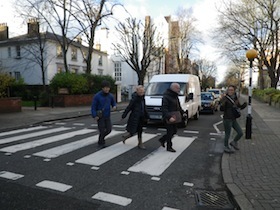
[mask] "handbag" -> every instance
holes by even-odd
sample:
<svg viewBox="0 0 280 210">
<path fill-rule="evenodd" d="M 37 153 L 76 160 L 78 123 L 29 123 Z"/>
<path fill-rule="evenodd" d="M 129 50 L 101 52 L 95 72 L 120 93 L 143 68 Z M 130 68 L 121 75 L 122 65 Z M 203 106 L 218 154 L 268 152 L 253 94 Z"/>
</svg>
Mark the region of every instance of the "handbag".
<svg viewBox="0 0 280 210">
<path fill-rule="evenodd" d="M 241 115 L 241 109 L 238 107 L 236 105 L 232 99 L 230 97 L 226 96 L 230 101 L 233 105 L 232 110 L 233 114 L 235 118 L 239 118 Z"/>
<path fill-rule="evenodd" d="M 181 111 L 172 111 L 174 112 L 169 112 L 168 115 L 172 115 L 171 116 L 176 119 L 175 120 L 174 122 L 170 122 L 170 121 L 166 119 L 166 123 L 169 124 L 175 124 L 183 122 L 182 121 L 182 116 L 180 112 Z"/>
</svg>

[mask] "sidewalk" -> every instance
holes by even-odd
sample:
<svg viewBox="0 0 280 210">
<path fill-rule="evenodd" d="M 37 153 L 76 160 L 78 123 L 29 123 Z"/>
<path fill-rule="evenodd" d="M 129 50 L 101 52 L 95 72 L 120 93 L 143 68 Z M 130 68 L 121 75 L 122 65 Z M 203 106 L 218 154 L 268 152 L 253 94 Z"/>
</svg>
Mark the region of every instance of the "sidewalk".
<svg viewBox="0 0 280 210">
<path fill-rule="evenodd" d="M 253 99 L 252 104 L 253 111 L 252 114 L 253 118 L 252 125 L 252 139 L 245 139 L 245 128 L 247 112 L 247 108 L 243 110 L 243 114 L 239 121 L 240 125 L 243 129 L 244 135 L 239 144 L 240 146 L 240 151 L 237 151 L 233 154 L 223 154 L 221 165 L 224 181 L 242 210 L 259 209 L 261 210 L 280 209 L 280 126 L 280 109 L 275 108 Z M 247 96 L 242 96 L 245 101 Z"/>
<path fill-rule="evenodd" d="M 42 123 L 42 122 L 58 120 L 59 119 L 66 119 L 79 117 L 86 116 L 91 116 L 91 106 L 81 106 L 79 107 L 57 107 L 53 108 L 47 107 L 37 107 L 37 110 L 34 110 L 34 107 L 23 107 L 21 112 L 0 114 L 0 132 L 21 128 L 26 126 L 30 126 Z M 124 109 L 128 104 L 128 102 L 117 103 L 117 111 Z"/>
</svg>

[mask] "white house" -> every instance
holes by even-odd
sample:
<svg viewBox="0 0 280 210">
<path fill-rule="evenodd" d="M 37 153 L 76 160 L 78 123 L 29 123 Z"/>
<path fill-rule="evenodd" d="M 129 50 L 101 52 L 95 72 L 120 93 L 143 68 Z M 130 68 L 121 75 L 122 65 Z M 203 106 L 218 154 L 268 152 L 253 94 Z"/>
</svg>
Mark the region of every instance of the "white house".
<svg viewBox="0 0 280 210">
<path fill-rule="evenodd" d="M 6 24 L 0 24 L 0 72 L 7 72 L 16 79 L 23 78 L 25 83 L 31 85 L 42 85 L 44 79 L 47 86 L 55 74 L 64 71 L 64 63 L 61 48 L 57 40 L 57 34 L 56 36 L 52 33 L 48 32 L 42 33 L 38 37 L 39 29 L 39 23 L 35 21 L 28 23 L 28 30 L 27 34 L 11 38 L 9 38 L 8 27 Z M 84 73 L 86 68 L 86 63 L 84 59 L 87 52 L 87 47 L 81 44 L 81 40 L 76 40 L 78 41 L 72 42 L 67 53 L 67 58 L 69 70 L 74 73 Z M 107 53 L 95 49 L 93 52 L 91 67 L 91 74 L 108 75 L 113 75 L 112 69 L 109 68 L 108 57 Z M 41 52 L 39 46 L 43 47 L 42 56 L 39 56 Z M 42 73 L 41 66 L 44 66 L 44 78 Z M 34 36 L 34 31 L 38 33 Z"/>
</svg>

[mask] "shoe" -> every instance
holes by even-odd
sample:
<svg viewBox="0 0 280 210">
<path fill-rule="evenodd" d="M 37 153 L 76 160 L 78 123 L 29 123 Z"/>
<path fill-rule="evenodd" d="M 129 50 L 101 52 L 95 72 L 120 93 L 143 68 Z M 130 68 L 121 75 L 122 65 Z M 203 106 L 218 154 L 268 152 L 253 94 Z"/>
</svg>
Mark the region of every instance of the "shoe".
<svg viewBox="0 0 280 210">
<path fill-rule="evenodd" d="M 175 152 L 177 151 L 172 148 L 167 148 L 167 151 L 171 152 Z"/>
<path fill-rule="evenodd" d="M 138 138 L 138 148 L 141 149 L 146 149 L 144 145 L 143 146 L 142 138 Z"/>
<path fill-rule="evenodd" d="M 102 149 L 108 147 L 104 144 L 98 144 L 98 148 Z"/>
<path fill-rule="evenodd" d="M 122 134 L 123 141 L 122 139 L 123 144 L 125 144 L 125 141 L 132 136 L 131 135 L 131 134 L 127 132 L 127 134 L 126 132 L 123 136 Z"/>
<path fill-rule="evenodd" d="M 161 146 L 165 148 L 165 141 L 164 143 L 161 139 L 157 140 L 160 142 Z"/>
<path fill-rule="evenodd" d="M 234 141 L 233 141 L 229 143 L 231 144 L 230 145 L 236 150 L 240 150 L 240 148 L 238 146 L 238 142 Z"/>
<path fill-rule="evenodd" d="M 225 153 L 229 153 L 230 154 L 234 153 L 234 150 L 228 147 L 225 147 L 224 150 Z"/>
</svg>

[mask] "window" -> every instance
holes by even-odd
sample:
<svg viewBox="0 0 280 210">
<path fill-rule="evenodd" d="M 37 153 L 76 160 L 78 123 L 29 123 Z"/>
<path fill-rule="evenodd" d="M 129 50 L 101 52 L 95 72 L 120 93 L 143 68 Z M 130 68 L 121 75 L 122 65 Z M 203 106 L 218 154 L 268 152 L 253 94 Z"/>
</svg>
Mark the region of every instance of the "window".
<svg viewBox="0 0 280 210">
<path fill-rule="evenodd" d="M 13 72 L 15 73 L 15 77 L 16 81 L 19 81 L 21 77 L 21 76 L 20 72 Z"/>
<path fill-rule="evenodd" d="M 115 71 L 115 80 L 117 81 L 121 81 L 122 79 L 122 74 L 121 71 L 122 73 L 121 69 L 122 71 L 121 66 L 121 62 L 116 62 L 114 63 Z"/>
<path fill-rule="evenodd" d="M 57 57 L 61 57 L 60 58 L 63 56 L 62 53 L 62 49 L 60 45 L 57 45 Z"/>
<path fill-rule="evenodd" d="M 87 58 L 87 52 L 86 51 L 82 51 L 83 55 L 83 62 L 86 62 Z"/>
<path fill-rule="evenodd" d="M 98 75 L 103 75 L 103 69 L 98 69 Z"/>
<path fill-rule="evenodd" d="M 17 45 L 16 48 L 16 58 L 20 58 L 21 56 L 21 49 L 19 45 Z"/>
<path fill-rule="evenodd" d="M 63 71 L 63 65 L 57 65 L 57 73 L 62 73 Z"/>
<path fill-rule="evenodd" d="M 154 82 L 149 84 L 146 90 L 146 95 L 149 96 L 162 96 L 165 91 L 169 88 L 172 82 Z M 180 87 L 180 91 L 179 96 L 183 96 L 186 87 L 186 83 L 179 83 Z"/>
<path fill-rule="evenodd" d="M 77 60 L 77 49 L 76 48 L 72 48 L 71 57 L 72 60 Z"/>
<path fill-rule="evenodd" d="M 102 56 L 100 54 L 98 60 L 98 65 L 101 66 L 103 65 Z"/>
<path fill-rule="evenodd" d="M 74 67 L 71 68 L 71 73 L 78 74 L 78 68 Z"/>
<path fill-rule="evenodd" d="M 8 56 L 10 59 L 11 55 L 11 47 L 8 47 Z"/>
</svg>

